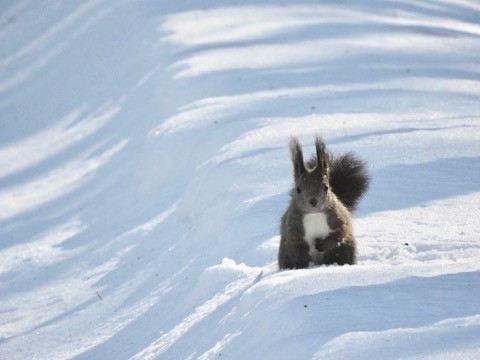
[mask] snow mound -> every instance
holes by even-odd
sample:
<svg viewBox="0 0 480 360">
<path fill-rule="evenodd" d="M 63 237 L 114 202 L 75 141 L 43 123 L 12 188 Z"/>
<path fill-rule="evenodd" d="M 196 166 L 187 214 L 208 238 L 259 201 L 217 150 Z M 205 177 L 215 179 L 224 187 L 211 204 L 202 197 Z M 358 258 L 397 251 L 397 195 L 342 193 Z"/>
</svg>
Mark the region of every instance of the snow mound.
<svg viewBox="0 0 480 360">
<path fill-rule="evenodd" d="M 33 0 L 4 1 L 0 5 L 0 340 L 0 359 L 249 359 L 479 358 L 480 236 L 480 86 L 480 5 L 470 0 L 420 1 L 276 2 L 272 1 L 178 2 L 97 0 L 41 3 Z M 288 138 L 295 133 L 305 145 L 305 153 L 313 152 L 313 133 L 320 133 L 334 153 L 353 151 L 368 162 L 373 184 L 353 220 L 359 247 L 359 265 L 279 271 L 276 262 L 280 216 L 288 204 L 292 170 L 287 149 Z"/>
</svg>

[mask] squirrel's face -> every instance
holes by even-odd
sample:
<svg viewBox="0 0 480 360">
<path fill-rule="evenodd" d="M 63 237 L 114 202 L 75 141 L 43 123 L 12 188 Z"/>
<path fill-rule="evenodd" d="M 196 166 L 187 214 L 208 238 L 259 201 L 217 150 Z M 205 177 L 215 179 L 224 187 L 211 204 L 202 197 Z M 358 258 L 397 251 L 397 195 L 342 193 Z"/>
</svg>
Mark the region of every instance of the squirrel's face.
<svg viewBox="0 0 480 360">
<path fill-rule="evenodd" d="M 327 202 L 330 190 L 328 175 L 320 169 L 316 169 L 313 171 L 308 171 L 301 175 L 295 184 L 295 187 L 292 192 L 292 197 L 296 207 L 303 212 L 312 213 L 323 211 Z"/>
<path fill-rule="evenodd" d="M 295 183 L 295 187 L 292 192 L 292 199 L 294 206 L 302 212 L 307 213 L 311 213 L 320 212 L 324 210 L 330 192 L 329 179 L 329 165 L 330 167 L 329 157 L 326 151 L 324 142 L 318 135 L 315 140 L 316 154 L 316 158 L 310 164 L 308 168 L 304 165 L 303 154 L 298 138 L 292 137 L 290 144 L 290 149 L 293 166 L 293 172 Z"/>
</svg>

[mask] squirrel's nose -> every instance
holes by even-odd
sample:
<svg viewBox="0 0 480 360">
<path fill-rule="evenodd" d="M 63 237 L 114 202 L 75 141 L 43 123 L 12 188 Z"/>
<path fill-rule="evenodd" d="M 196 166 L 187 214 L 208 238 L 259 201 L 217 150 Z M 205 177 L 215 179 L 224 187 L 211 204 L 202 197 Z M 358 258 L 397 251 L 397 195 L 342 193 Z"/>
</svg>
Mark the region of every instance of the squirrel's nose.
<svg viewBox="0 0 480 360">
<path fill-rule="evenodd" d="M 310 198 L 310 203 L 312 206 L 316 206 L 318 202 L 316 198 L 312 198 L 311 200 Z"/>
</svg>

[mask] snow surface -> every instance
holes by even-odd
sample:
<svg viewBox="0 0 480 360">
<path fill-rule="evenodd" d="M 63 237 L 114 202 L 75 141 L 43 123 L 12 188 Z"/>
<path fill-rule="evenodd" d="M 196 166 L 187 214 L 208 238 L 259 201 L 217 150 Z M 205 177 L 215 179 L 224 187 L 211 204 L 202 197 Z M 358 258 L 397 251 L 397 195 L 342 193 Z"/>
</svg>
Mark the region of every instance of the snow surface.
<svg viewBox="0 0 480 360">
<path fill-rule="evenodd" d="M 480 359 L 480 4 L 474 0 L 310 1 L 206 1 L 102 0 L 64 1 L 2 0 L 0 4 L 0 359 L 9 359 L 419 359 Z M 279 271 L 276 262 L 280 216 L 287 205 L 292 172 L 287 149 L 289 135 L 298 134 L 307 152 L 313 151 L 313 133 L 320 133 L 334 152 L 353 151 L 368 161 L 373 183 L 353 221 L 359 246 L 359 265 Z"/>
</svg>

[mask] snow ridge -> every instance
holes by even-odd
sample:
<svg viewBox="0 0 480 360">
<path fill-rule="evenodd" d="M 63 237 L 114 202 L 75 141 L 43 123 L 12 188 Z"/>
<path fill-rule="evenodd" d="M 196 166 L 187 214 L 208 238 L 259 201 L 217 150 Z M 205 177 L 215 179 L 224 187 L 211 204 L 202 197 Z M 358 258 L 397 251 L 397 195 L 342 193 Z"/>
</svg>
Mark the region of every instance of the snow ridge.
<svg viewBox="0 0 480 360">
<path fill-rule="evenodd" d="M 120 0 L 58 1 L 8 0 L 0 3 L 0 304 L 0 359 L 265 359 L 480 358 L 480 206 L 480 76 L 480 5 L 470 0 L 330 2 L 223 1 L 221 5 L 201 0 L 194 3 Z M 287 146 L 290 135 L 298 135 L 308 152 L 313 152 L 313 133 L 320 133 L 335 153 L 353 151 L 368 162 L 373 184 L 352 221 L 358 245 L 358 265 L 279 271 L 276 262 L 280 216 L 288 205 L 292 174 Z"/>
</svg>

